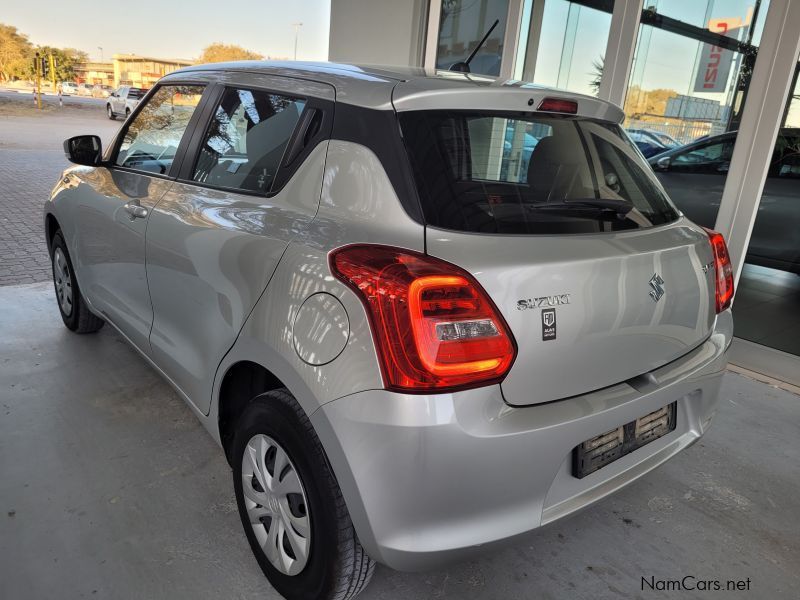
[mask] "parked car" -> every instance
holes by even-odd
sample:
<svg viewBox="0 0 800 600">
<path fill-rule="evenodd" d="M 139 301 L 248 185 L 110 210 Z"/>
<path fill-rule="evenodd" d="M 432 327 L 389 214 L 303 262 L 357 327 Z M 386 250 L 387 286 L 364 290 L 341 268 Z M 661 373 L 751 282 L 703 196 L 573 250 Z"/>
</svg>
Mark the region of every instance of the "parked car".
<svg viewBox="0 0 800 600">
<path fill-rule="evenodd" d="M 77 94 L 80 96 L 92 96 L 92 94 L 94 87 L 92 84 L 85 83 L 81 83 L 77 85 L 78 89 Z"/>
<path fill-rule="evenodd" d="M 800 129 L 785 128 L 780 131 L 765 184 L 745 261 L 753 264 L 800 274 L 800 232 L 795 225 L 800 219 Z M 648 160 L 673 201 L 692 221 L 707 227 L 714 227 L 737 133 L 735 131 L 706 138 L 652 157 Z"/>
<path fill-rule="evenodd" d="M 92 96 L 98 98 L 108 98 L 114 89 L 110 86 L 106 85 L 95 85 L 92 91 Z"/>
<path fill-rule="evenodd" d="M 127 118 L 136 107 L 147 91 L 142 88 L 127 86 L 122 86 L 109 95 L 107 103 L 107 114 L 109 119 L 114 120 L 119 116 Z"/>
<path fill-rule="evenodd" d="M 62 91 L 62 95 L 74 95 L 78 94 L 78 87 L 76 83 L 70 82 L 63 82 L 59 85 L 61 85 Z"/>
<path fill-rule="evenodd" d="M 662 146 L 667 149 L 677 147 L 681 145 L 675 138 L 666 133 L 655 130 L 640 128 L 629 128 L 627 130 L 630 135 L 639 137 L 640 139 L 648 141 L 654 144 Z"/>
<path fill-rule="evenodd" d="M 646 158 L 659 154 L 667 150 L 669 148 L 655 138 L 655 137 L 643 134 L 640 131 L 628 129 L 627 132 L 630 138 Z"/>
<path fill-rule="evenodd" d="M 187 67 L 163 77 L 104 152 L 98 136 L 78 136 L 65 141 L 66 156 L 77 165 L 64 172 L 45 207 L 46 240 L 52 260 L 58 311 L 69 330 L 89 334 L 108 322 L 170 382 L 221 446 L 233 470 L 233 484 L 243 528 L 259 565 L 273 586 L 286 598 L 352 598 L 368 583 L 376 561 L 401 570 L 430 568 L 564 517 L 630 483 L 698 440 L 714 414 L 732 332 L 733 274 L 723 238 L 679 215 L 621 129 L 622 110 L 595 98 L 526 84 L 486 86 L 463 74 L 432 75 L 416 69 L 387 70 L 332 63 L 249 63 Z M 503 178 L 502 129 L 510 125 L 542 132 L 522 180 Z"/>
</svg>

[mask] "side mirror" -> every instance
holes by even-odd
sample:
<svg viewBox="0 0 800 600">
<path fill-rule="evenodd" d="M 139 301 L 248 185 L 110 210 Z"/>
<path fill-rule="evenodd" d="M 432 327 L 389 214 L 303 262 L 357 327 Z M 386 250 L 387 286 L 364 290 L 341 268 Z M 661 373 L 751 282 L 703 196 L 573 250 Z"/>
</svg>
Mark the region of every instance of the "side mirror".
<svg viewBox="0 0 800 600">
<path fill-rule="evenodd" d="M 102 147 L 100 138 L 95 135 L 83 135 L 70 138 L 64 141 L 64 149 L 66 157 L 70 162 L 81 165 L 90 166 L 96 166 L 102 161 Z"/>
<path fill-rule="evenodd" d="M 656 161 L 656 170 L 665 171 L 669 170 L 671 161 L 671 157 L 667 156 L 663 157 Z"/>
</svg>

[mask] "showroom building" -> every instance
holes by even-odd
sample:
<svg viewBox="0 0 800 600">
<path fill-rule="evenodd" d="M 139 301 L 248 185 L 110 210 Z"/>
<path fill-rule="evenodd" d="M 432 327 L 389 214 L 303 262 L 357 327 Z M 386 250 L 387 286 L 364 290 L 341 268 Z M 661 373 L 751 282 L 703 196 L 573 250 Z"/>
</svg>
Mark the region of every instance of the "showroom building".
<svg viewBox="0 0 800 600">
<path fill-rule="evenodd" d="M 523 81 L 597 96 L 624 107 L 626 129 L 650 162 L 675 203 L 693 220 L 725 234 L 735 266 L 737 289 L 734 311 L 737 336 L 730 355 L 732 364 L 800 386 L 800 197 L 800 3 L 796 0 L 515 0 L 336 0 L 331 4 L 330 61 L 409 65 L 445 69 L 467 58 L 491 30 L 470 64 L 471 73 Z M 362 27 L 364 22 L 392 24 L 383 28 Z"/>
</svg>

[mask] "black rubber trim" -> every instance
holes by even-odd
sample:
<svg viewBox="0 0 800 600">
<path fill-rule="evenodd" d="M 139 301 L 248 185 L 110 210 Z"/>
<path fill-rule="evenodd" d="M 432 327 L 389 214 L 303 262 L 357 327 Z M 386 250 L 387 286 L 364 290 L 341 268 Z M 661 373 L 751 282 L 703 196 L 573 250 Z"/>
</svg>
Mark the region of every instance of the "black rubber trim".
<svg viewBox="0 0 800 600">
<path fill-rule="evenodd" d="M 360 144 L 368 148 L 377 156 L 386 172 L 398 198 L 402 206 L 411 219 L 421 224 L 425 223 L 420 202 L 396 113 L 393 109 L 385 110 L 364 108 L 338 101 L 333 126 L 332 139 Z"/>
</svg>

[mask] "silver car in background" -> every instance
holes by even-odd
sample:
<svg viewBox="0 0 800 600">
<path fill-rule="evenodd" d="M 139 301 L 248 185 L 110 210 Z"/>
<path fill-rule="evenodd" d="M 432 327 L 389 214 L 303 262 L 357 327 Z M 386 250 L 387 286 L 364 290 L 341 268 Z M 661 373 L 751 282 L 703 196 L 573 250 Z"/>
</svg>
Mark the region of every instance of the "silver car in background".
<svg viewBox="0 0 800 600">
<path fill-rule="evenodd" d="M 145 89 L 123 85 L 108 94 L 106 106 L 108 119 L 114 120 L 118 117 L 122 117 L 127 118 L 136 107 L 147 92 Z"/>
<path fill-rule="evenodd" d="M 68 329 L 88 334 L 108 322 L 174 387 L 226 453 L 244 530 L 260 566 L 274 587 L 287 598 L 351 598 L 366 585 L 377 561 L 402 571 L 429 568 L 565 517 L 634 481 L 700 439 L 714 415 L 732 333 L 733 273 L 723 237 L 693 224 L 677 211 L 620 125 L 623 115 L 617 107 L 591 97 L 477 76 L 332 64 L 251 62 L 194 66 L 166 75 L 145 97 L 104 152 L 96 135 L 67 139 L 64 147 L 71 162 L 45 206 L 45 227 L 59 310 Z"/>
</svg>

